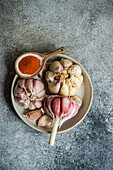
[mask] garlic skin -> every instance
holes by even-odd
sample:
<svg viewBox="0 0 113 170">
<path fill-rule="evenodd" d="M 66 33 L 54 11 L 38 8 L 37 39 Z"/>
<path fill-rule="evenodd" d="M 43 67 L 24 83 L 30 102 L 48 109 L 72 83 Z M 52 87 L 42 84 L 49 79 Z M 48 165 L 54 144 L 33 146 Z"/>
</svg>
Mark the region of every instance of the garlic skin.
<svg viewBox="0 0 113 170">
<path fill-rule="evenodd" d="M 61 61 L 54 61 L 49 67 L 50 71 L 46 71 L 45 78 L 48 84 L 48 88 L 50 92 L 50 93 L 55 94 L 59 94 L 63 96 L 74 96 L 79 89 L 81 85 L 83 82 L 83 76 L 81 75 L 82 71 L 80 66 L 76 64 L 73 64 L 70 60 L 61 58 L 63 59 L 59 60 Z"/>
<path fill-rule="evenodd" d="M 19 79 L 16 86 L 15 85 L 14 93 L 15 101 L 21 106 L 26 109 L 33 110 L 37 108 L 40 108 L 42 105 L 42 101 L 44 100 L 45 96 L 45 92 L 44 85 L 40 80 L 36 79 Z"/>
</svg>

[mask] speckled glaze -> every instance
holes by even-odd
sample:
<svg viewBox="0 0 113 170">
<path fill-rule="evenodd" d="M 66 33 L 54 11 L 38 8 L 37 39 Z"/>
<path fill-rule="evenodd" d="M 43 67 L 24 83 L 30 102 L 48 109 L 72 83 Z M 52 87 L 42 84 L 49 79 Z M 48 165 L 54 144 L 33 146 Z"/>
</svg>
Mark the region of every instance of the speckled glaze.
<svg viewBox="0 0 113 170">
<path fill-rule="evenodd" d="M 0 170 L 48 170 L 113 170 L 113 88 L 113 41 L 112 37 L 113 33 L 113 2 L 110 0 L 97 0 L 93 1 L 89 0 L 51 0 L 47 1 L 41 0 L 1 0 L 0 3 L 0 79 Z M 89 112 L 83 121 L 77 126 L 71 130 L 65 133 L 57 135 L 54 148 L 48 145 L 49 134 L 37 132 L 22 122 L 15 112 L 11 103 L 10 92 L 12 80 L 15 74 L 14 65 L 15 59 L 22 54 L 29 51 L 42 53 L 53 51 L 63 46 L 66 48 L 65 54 L 75 58 L 78 61 L 85 67 L 91 78 L 94 90 L 93 104 Z"/>
</svg>

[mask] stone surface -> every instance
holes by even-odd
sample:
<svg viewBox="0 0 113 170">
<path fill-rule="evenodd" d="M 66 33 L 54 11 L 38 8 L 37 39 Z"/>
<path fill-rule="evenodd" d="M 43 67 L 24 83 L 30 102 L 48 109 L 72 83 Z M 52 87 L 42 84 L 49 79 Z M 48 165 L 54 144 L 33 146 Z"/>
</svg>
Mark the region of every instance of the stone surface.
<svg viewBox="0 0 113 170">
<path fill-rule="evenodd" d="M 113 170 L 113 1 L 111 0 L 54 0 L 50 0 L 46 1 L 42 0 L 1 0 L 0 3 L 0 78 L 0 155 L 0 169 L 3 170 L 43 170 L 105 170 Z M 16 114 L 12 106 L 10 96 L 10 90 L 12 81 L 15 74 L 14 66 L 15 59 L 21 54 L 25 52 L 32 51 L 42 52 L 53 51 L 62 46 L 67 48 L 66 54 L 77 59 L 86 69 L 91 77 L 94 89 L 94 98 L 92 106 L 88 114 L 80 124 L 71 130 L 63 134 L 58 134 L 56 140 L 55 146 L 51 148 L 48 144 L 49 134 L 40 133 L 32 129 L 23 122 Z"/>
</svg>

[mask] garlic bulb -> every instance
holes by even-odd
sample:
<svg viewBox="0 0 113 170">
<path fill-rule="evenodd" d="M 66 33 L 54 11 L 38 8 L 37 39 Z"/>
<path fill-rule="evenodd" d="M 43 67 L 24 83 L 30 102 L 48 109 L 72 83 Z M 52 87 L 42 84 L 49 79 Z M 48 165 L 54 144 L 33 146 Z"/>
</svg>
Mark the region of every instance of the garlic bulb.
<svg viewBox="0 0 113 170">
<path fill-rule="evenodd" d="M 14 90 L 15 101 L 21 106 L 26 109 L 35 110 L 33 109 L 40 108 L 42 105 L 42 101 L 44 100 L 45 96 L 45 92 L 44 85 L 40 80 L 34 79 L 19 79 L 16 86 Z"/>
<path fill-rule="evenodd" d="M 63 59 L 59 60 L 61 61 L 54 61 L 49 67 L 50 71 L 46 71 L 45 78 L 48 84 L 48 88 L 51 93 L 54 94 L 59 94 L 65 96 L 74 96 L 80 87 L 83 81 L 83 76 L 81 75 L 82 71 L 80 66 L 72 63 L 70 60 L 61 58 Z"/>
<path fill-rule="evenodd" d="M 79 104 L 83 102 L 81 100 L 78 95 L 78 97 L 74 97 L 73 99 L 75 100 L 72 100 L 68 97 L 66 96 L 52 95 L 48 97 L 44 100 L 44 109 L 46 113 L 50 115 L 53 119 L 54 120 L 57 115 L 59 118 L 59 127 L 67 120 L 73 117 L 77 114 L 80 107 L 81 105 Z"/>
</svg>

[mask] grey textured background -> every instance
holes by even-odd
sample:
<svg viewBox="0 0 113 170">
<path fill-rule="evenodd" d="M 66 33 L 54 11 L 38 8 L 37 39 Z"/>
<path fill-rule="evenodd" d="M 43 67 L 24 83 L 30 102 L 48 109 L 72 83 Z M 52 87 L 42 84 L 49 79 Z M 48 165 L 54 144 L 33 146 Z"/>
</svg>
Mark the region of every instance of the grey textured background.
<svg viewBox="0 0 113 170">
<path fill-rule="evenodd" d="M 62 170 L 113 170 L 113 73 L 113 0 L 46 0 L 0 0 L 0 136 L 0 170 Z M 55 50 L 63 45 L 67 49 L 66 54 L 78 60 L 86 69 L 91 77 L 94 88 L 94 97 L 93 104 L 88 114 L 82 122 L 76 127 L 66 133 L 57 135 L 55 146 L 51 148 L 48 144 L 49 134 L 40 133 L 32 129 L 23 122 L 16 114 L 12 106 L 10 96 L 10 90 L 12 81 L 15 74 L 14 66 L 15 59 L 21 54 L 28 51 L 46 52 Z"/>
</svg>

